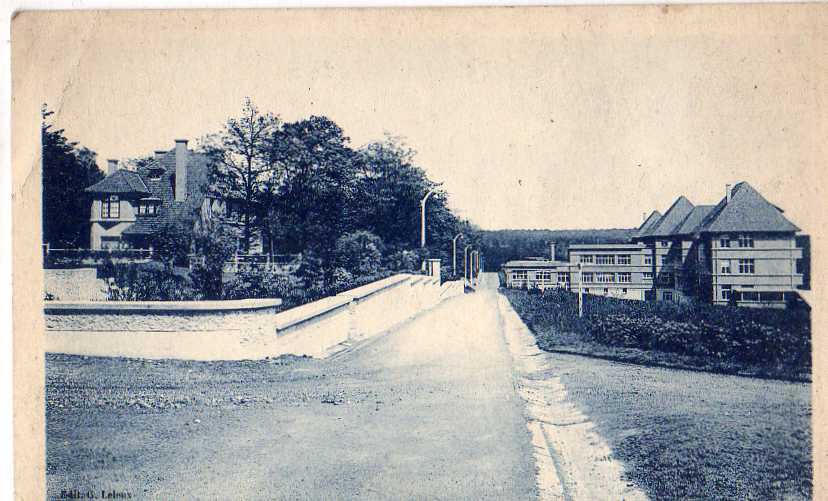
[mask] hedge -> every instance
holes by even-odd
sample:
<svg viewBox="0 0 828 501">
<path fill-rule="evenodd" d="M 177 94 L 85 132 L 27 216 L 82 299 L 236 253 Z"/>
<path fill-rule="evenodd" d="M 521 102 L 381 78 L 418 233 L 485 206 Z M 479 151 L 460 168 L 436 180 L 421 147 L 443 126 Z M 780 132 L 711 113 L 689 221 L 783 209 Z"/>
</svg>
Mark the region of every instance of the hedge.
<svg viewBox="0 0 828 501">
<path fill-rule="evenodd" d="M 540 347 L 548 349 L 571 342 L 573 333 L 579 341 L 606 346 L 672 353 L 708 361 L 719 367 L 731 366 L 734 373 L 744 370 L 782 377 L 797 377 L 811 370 L 811 313 L 805 309 L 766 309 L 713 305 L 701 303 L 644 302 L 588 295 L 584 295 L 584 317 L 579 319 L 577 294 L 561 290 L 547 291 L 544 295 L 517 290 L 506 290 L 506 294 L 517 311 L 536 335 Z"/>
</svg>

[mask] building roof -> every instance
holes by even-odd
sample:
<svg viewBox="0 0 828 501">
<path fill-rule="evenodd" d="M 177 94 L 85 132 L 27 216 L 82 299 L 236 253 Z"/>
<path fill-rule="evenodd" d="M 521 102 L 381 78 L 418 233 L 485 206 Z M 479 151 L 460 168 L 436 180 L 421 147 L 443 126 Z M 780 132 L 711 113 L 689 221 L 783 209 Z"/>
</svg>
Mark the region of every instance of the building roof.
<svg viewBox="0 0 828 501">
<path fill-rule="evenodd" d="M 633 238 L 640 236 L 644 234 L 657 224 L 662 217 L 662 215 L 658 210 L 654 210 L 636 230 L 633 235 Z"/>
<path fill-rule="evenodd" d="M 643 244 L 632 242 L 634 243 L 615 243 L 593 244 L 571 244 L 569 247 L 570 250 L 596 250 L 605 249 L 610 250 L 633 249 L 643 249 Z"/>
<path fill-rule="evenodd" d="M 694 207 L 681 224 L 673 231 L 672 235 L 692 235 L 698 232 L 704 219 L 711 213 L 715 206 L 711 205 L 700 205 Z"/>
<path fill-rule="evenodd" d="M 734 186 L 731 192 L 731 199 L 728 203 L 726 196 L 710 212 L 701 224 L 699 231 L 711 233 L 720 232 L 798 232 L 799 228 L 784 217 L 781 209 L 767 201 L 762 195 L 746 182 L 740 182 Z"/>
<path fill-rule="evenodd" d="M 124 230 L 123 235 L 146 235 L 154 233 L 169 223 L 177 221 L 184 221 L 195 216 L 196 211 L 201 205 L 209 187 L 209 162 L 205 155 L 188 150 L 187 159 L 187 195 L 185 200 L 175 201 L 175 148 L 161 155 L 143 163 L 135 171 L 119 170 L 86 190 L 97 193 L 112 193 L 95 188 L 108 180 L 115 179 L 110 185 L 123 183 L 122 179 L 129 179 L 134 184 L 140 183 L 143 189 L 119 193 L 131 193 L 139 195 L 143 198 L 160 200 L 156 214 L 147 216 L 139 215 L 134 223 Z"/>
<path fill-rule="evenodd" d="M 571 263 L 566 261 L 536 260 L 514 260 L 506 262 L 503 266 L 503 268 L 553 268 L 567 266 Z"/>
<path fill-rule="evenodd" d="M 100 181 L 86 188 L 86 192 L 98 194 L 150 194 L 150 191 L 142 179 L 136 172 L 120 169 L 104 178 Z"/>
<path fill-rule="evenodd" d="M 638 236 L 639 238 L 644 237 L 665 237 L 673 235 L 693 210 L 694 206 L 686 197 L 682 195 L 675 201 L 664 215 L 654 224 L 647 230 Z"/>
</svg>

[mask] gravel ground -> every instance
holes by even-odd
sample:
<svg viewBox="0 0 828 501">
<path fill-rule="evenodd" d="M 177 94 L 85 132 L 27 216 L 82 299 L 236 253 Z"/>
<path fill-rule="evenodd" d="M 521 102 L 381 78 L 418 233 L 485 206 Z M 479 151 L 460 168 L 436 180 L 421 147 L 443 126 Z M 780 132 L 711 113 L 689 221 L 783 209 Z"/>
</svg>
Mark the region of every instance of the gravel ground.
<svg viewBox="0 0 828 501">
<path fill-rule="evenodd" d="M 322 361 L 302 358 L 230 363 L 133 360 L 51 355 L 47 356 L 47 485 L 50 498 L 60 498 L 61 491 L 129 493 L 133 498 L 170 499 L 526 499 L 536 496 L 530 437 L 523 416 L 523 405 L 514 389 L 510 355 L 499 330 L 495 294 L 469 294 L 448 301 L 395 332 L 371 340 L 359 348 Z"/>
<path fill-rule="evenodd" d="M 616 455 L 626 463 L 628 476 L 654 499 L 746 499 L 767 500 L 810 499 L 812 494 L 811 429 L 811 385 L 689 371 L 646 367 L 573 355 L 547 354 L 556 374 L 560 377 L 571 399 L 591 418 Z"/>
</svg>

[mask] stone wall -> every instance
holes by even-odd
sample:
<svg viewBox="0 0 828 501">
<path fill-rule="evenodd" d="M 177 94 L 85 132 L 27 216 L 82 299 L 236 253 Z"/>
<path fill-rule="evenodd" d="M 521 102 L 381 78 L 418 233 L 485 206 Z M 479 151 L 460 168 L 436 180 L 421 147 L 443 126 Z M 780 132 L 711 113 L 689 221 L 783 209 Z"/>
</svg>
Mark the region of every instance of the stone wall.
<svg viewBox="0 0 828 501">
<path fill-rule="evenodd" d="M 97 278 L 97 272 L 95 268 L 80 268 L 76 269 L 44 269 L 44 290 L 56 300 L 67 301 L 105 301 L 107 297 L 107 285 L 105 281 Z"/>
<path fill-rule="evenodd" d="M 427 276 L 401 274 L 282 312 L 277 311 L 282 301 L 277 299 L 261 300 L 178 302 L 74 302 L 52 301 L 45 303 L 47 351 L 88 355 L 207 360 L 257 359 L 288 354 L 324 357 L 348 342 L 352 343 L 380 334 L 452 297 L 463 293 L 462 281 L 440 284 L 439 279 Z"/>
</svg>

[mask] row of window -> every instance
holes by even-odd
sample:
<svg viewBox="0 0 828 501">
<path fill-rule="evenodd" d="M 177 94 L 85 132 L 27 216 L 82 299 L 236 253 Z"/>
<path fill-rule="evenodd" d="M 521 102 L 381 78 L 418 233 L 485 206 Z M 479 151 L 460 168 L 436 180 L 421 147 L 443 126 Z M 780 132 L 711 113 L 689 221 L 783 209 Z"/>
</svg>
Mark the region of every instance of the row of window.
<svg viewBox="0 0 828 501">
<path fill-rule="evenodd" d="M 746 234 L 741 234 L 737 236 L 736 240 L 738 247 L 743 248 L 754 248 L 754 240 L 752 235 Z M 731 248 L 731 240 L 729 236 L 723 234 L 720 238 L 719 244 L 721 248 Z"/>
<path fill-rule="evenodd" d="M 612 265 L 631 265 L 631 255 L 579 255 L 579 262 L 583 264 Z M 660 265 L 668 265 L 671 261 L 671 257 L 663 254 L 660 258 Z M 648 254 L 644 256 L 644 265 L 653 265 L 653 256 Z"/>
<path fill-rule="evenodd" d="M 118 195 L 110 195 L 102 200 L 101 209 L 101 218 L 106 219 L 116 219 L 120 218 L 120 199 Z M 137 214 L 149 216 L 156 215 L 158 211 L 158 200 L 139 200 L 137 207 Z"/>
<path fill-rule="evenodd" d="M 611 272 L 582 272 L 582 283 L 631 283 L 631 272 L 625 272 L 613 273 Z"/>
<path fill-rule="evenodd" d="M 536 280 L 549 281 L 553 281 L 553 275 L 555 275 L 559 283 L 569 283 L 569 273 L 563 272 L 554 273 L 549 271 L 536 272 Z M 512 278 L 515 280 L 525 280 L 528 278 L 527 271 L 523 270 L 517 270 L 512 272 Z"/>
<path fill-rule="evenodd" d="M 738 274 L 755 274 L 755 259 L 750 258 L 746 259 L 738 259 Z M 724 260 L 720 262 L 720 274 L 729 274 L 733 273 L 731 264 L 731 260 Z"/>
<path fill-rule="evenodd" d="M 631 255 L 626 254 L 624 255 L 579 255 L 579 262 L 586 264 L 611 265 L 627 265 L 631 264 Z"/>
<path fill-rule="evenodd" d="M 632 272 L 582 272 L 582 279 L 583 283 L 632 283 Z M 570 274 L 565 272 L 556 272 L 542 271 L 536 273 L 535 279 L 550 282 L 554 279 L 559 283 L 568 283 L 570 280 Z M 659 284 L 670 284 L 674 281 L 672 273 L 667 272 L 659 274 Z M 528 280 L 528 273 L 524 270 L 517 270 L 512 272 L 512 279 L 517 280 Z M 643 272 L 643 281 L 652 281 L 654 277 L 653 272 Z"/>
<path fill-rule="evenodd" d="M 775 302 L 782 301 L 786 298 L 784 292 L 780 291 L 733 291 L 731 285 L 721 285 L 721 299 L 727 301 L 733 299 L 737 301 L 752 301 Z"/>
</svg>

